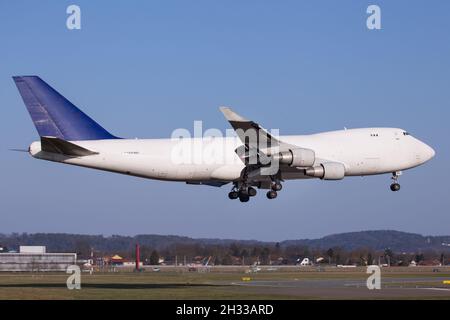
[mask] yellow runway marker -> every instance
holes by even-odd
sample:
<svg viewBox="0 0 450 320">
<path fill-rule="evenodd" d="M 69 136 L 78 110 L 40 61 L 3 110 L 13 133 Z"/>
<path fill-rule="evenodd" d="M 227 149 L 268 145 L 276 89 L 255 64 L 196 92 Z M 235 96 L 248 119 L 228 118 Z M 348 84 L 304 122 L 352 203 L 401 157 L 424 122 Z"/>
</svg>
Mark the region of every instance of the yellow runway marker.
<svg viewBox="0 0 450 320">
<path fill-rule="evenodd" d="M 444 279 L 443 284 L 450 284 L 450 280 L 445 280 Z"/>
<path fill-rule="evenodd" d="M 251 278 L 249 277 L 242 277 L 242 281 L 251 281 Z"/>
</svg>

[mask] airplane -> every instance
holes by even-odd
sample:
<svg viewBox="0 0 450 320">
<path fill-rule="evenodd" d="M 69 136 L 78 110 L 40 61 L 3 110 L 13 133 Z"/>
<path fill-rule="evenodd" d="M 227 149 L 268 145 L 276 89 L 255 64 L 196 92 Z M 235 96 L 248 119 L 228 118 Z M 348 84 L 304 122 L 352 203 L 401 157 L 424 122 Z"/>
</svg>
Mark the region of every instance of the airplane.
<svg viewBox="0 0 450 320">
<path fill-rule="evenodd" d="M 245 202 L 256 195 L 258 189 L 267 190 L 267 199 L 274 199 L 282 188 L 282 182 L 287 180 L 304 179 L 340 180 L 346 177 L 391 174 L 392 183 L 389 188 L 395 192 L 400 190 L 399 177 L 403 171 L 423 164 L 434 157 L 435 151 L 428 145 L 414 137 L 406 130 L 395 128 L 369 128 L 349 129 L 305 135 L 280 136 L 272 134 L 257 123 L 240 116 L 227 106 L 219 108 L 234 130 L 234 136 L 218 137 L 185 137 L 165 139 L 132 139 L 120 138 L 107 131 L 40 78 L 36 76 L 14 76 L 13 79 L 40 137 L 40 141 L 32 142 L 27 151 L 34 158 L 151 179 L 184 182 L 190 184 L 216 186 L 233 185 L 227 197 Z M 211 160 L 205 154 L 213 155 Z"/>
</svg>

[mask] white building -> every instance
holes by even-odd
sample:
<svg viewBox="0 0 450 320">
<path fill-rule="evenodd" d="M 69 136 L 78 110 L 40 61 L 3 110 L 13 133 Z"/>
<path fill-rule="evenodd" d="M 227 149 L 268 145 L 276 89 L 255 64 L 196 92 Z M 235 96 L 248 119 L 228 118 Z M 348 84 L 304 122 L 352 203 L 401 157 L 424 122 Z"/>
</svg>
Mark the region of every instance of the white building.
<svg viewBox="0 0 450 320">
<path fill-rule="evenodd" d="M 31 272 L 46 271 L 66 271 L 68 266 L 76 264 L 77 258 L 76 253 L 46 253 L 46 246 L 20 246 L 20 253 L 0 253 L 0 272 L 3 271 Z"/>
<path fill-rule="evenodd" d="M 46 247 L 44 246 L 20 246 L 19 248 L 19 252 L 22 253 L 30 253 L 41 254 L 45 254 L 46 252 Z"/>
</svg>

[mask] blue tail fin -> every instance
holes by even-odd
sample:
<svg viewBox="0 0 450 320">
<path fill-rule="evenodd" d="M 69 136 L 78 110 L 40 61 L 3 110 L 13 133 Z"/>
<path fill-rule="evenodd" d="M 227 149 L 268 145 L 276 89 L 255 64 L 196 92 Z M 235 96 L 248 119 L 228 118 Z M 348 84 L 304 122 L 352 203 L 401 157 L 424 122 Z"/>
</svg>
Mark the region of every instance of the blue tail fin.
<svg viewBox="0 0 450 320">
<path fill-rule="evenodd" d="M 85 140 L 118 139 L 97 123 L 37 76 L 15 76 L 13 78 L 37 130 L 40 136 L 50 136 L 70 141 Z"/>
</svg>

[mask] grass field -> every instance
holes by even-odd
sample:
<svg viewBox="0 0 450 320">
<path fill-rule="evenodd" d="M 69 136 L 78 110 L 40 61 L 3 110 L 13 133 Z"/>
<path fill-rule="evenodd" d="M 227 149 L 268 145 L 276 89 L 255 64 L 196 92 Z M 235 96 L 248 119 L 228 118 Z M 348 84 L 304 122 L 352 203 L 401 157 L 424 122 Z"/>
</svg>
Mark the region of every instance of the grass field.
<svg viewBox="0 0 450 320">
<path fill-rule="evenodd" d="M 147 271 L 138 273 L 127 271 L 104 273 L 99 272 L 94 274 L 82 273 L 81 290 L 67 290 L 66 283 L 68 273 L 0 273 L 0 299 L 165 299 L 387 299 L 391 298 L 402 299 L 450 299 L 450 285 L 443 284 L 443 279 L 450 279 L 450 269 L 441 268 L 437 270 L 426 269 L 388 268 L 382 270 L 382 290 L 368 290 L 364 284 L 368 276 L 363 268 L 348 270 L 333 269 L 322 271 L 314 269 L 278 269 L 274 271 L 268 271 L 263 268 L 259 273 L 245 274 L 243 269 L 228 269 L 213 268 L 208 272 L 200 273 L 167 269 L 160 272 Z M 242 277 L 250 277 L 251 281 L 243 281 Z"/>
</svg>

